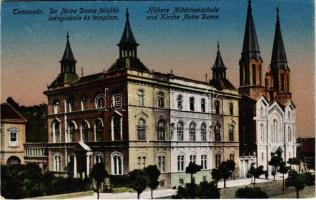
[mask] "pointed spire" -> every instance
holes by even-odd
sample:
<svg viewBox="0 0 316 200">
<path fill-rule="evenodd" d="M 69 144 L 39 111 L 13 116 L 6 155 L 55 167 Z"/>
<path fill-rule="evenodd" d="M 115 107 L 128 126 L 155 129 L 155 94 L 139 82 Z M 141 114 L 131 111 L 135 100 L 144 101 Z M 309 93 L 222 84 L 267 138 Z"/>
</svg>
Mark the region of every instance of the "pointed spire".
<svg viewBox="0 0 316 200">
<path fill-rule="evenodd" d="M 251 0 L 249 0 L 248 3 L 247 17 L 246 21 L 246 25 L 245 29 L 243 45 L 242 54 L 251 57 L 254 55 L 256 56 L 260 56 L 260 52 L 259 45 L 256 32 L 254 21 L 252 13 L 252 9 Z"/>
<path fill-rule="evenodd" d="M 118 45 L 120 46 L 126 44 L 134 45 L 138 46 L 138 44 L 135 39 L 130 26 L 129 17 L 129 13 L 127 8 L 126 11 L 126 21 L 124 30 L 122 36 Z"/>
<path fill-rule="evenodd" d="M 76 62 L 76 61 L 73 55 L 73 52 L 72 52 L 69 40 L 69 32 L 67 32 L 66 38 L 67 40 L 65 50 L 62 58 L 60 62 L 67 61 L 69 61 Z"/>
<path fill-rule="evenodd" d="M 279 7 L 276 8 L 277 15 L 275 33 L 273 48 L 272 53 L 271 64 L 272 66 L 275 64 L 287 64 L 287 60 L 284 45 L 281 31 L 280 22 L 279 11 Z"/>
<path fill-rule="evenodd" d="M 217 56 L 215 60 L 215 62 L 213 66 L 213 68 L 226 68 L 224 64 L 221 56 L 220 49 L 219 40 L 217 43 Z"/>
</svg>

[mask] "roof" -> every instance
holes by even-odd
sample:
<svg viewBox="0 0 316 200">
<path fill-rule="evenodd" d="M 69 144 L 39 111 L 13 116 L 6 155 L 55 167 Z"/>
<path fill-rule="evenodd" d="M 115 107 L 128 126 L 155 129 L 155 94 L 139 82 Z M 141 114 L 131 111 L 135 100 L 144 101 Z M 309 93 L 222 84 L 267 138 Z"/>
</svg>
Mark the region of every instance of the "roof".
<svg viewBox="0 0 316 200">
<path fill-rule="evenodd" d="M 0 112 L 1 116 L 0 114 L 1 121 L 21 122 L 26 123 L 27 120 L 17 111 L 14 107 L 7 103 L 2 103 L 4 104 L 1 104 Z"/>
<path fill-rule="evenodd" d="M 221 56 L 219 43 L 218 41 L 217 48 L 217 54 L 214 65 L 213 64 L 213 68 L 226 68 L 223 61 Z"/>
<path fill-rule="evenodd" d="M 225 78 L 220 78 L 222 79 L 214 79 L 210 80 L 210 85 L 214 87 L 219 90 L 227 89 L 231 90 L 235 90 L 236 89 L 230 81 Z"/>
<path fill-rule="evenodd" d="M 135 39 L 132 31 L 130 26 L 129 17 L 128 9 L 126 9 L 126 21 L 124 30 L 119 43 L 118 45 L 122 45 L 127 44 L 135 45 L 137 46 L 138 44 Z"/>
<path fill-rule="evenodd" d="M 67 61 L 76 62 L 76 61 L 73 54 L 70 44 L 69 39 L 69 34 L 67 31 L 67 37 L 66 35 L 67 40 L 65 50 L 62 58 L 60 62 Z"/>
<path fill-rule="evenodd" d="M 133 57 L 123 57 L 125 58 L 120 58 L 115 61 L 115 64 L 114 62 L 107 71 L 109 72 L 116 71 L 124 69 L 132 69 L 138 71 L 144 71 L 149 72 L 148 68 L 137 58 Z"/>
<path fill-rule="evenodd" d="M 244 35 L 243 47 L 242 52 L 243 55 L 249 57 L 247 58 L 257 57 L 255 58 L 260 58 L 260 52 L 259 45 L 256 32 L 255 26 L 252 13 L 251 0 L 249 0 L 248 5 L 247 14 L 246 25 Z"/>
</svg>

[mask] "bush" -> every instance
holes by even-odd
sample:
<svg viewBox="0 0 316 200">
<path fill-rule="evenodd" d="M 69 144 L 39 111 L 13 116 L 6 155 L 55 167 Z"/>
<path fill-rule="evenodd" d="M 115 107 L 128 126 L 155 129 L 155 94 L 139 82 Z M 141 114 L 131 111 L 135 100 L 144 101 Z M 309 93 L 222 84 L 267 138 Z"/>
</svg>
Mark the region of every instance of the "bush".
<svg viewBox="0 0 316 200">
<path fill-rule="evenodd" d="M 249 187 L 244 187 L 246 188 L 241 188 L 236 191 L 235 196 L 237 198 L 269 198 L 269 196 L 263 191 L 261 191 L 261 189 L 257 187 L 253 188 Z"/>
<path fill-rule="evenodd" d="M 190 199 L 197 198 L 208 199 L 212 199 L 212 198 L 216 199 L 220 198 L 220 194 L 219 190 L 216 186 L 215 182 L 214 181 L 210 182 L 205 181 L 198 184 L 200 185 L 188 183 L 190 184 L 188 184 L 184 187 L 179 186 L 176 195 L 174 195 L 173 194 L 172 199 L 183 199 L 181 198 Z"/>
<path fill-rule="evenodd" d="M 110 175 L 109 177 L 111 185 L 111 187 L 115 188 L 120 187 L 129 187 L 130 184 L 129 181 L 128 175 Z"/>
<path fill-rule="evenodd" d="M 305 173 L 306 183 L 307 186 L 311 186 L 315 184 L 315 176 L 309 172 L 307 173 Z"/>
</svg>

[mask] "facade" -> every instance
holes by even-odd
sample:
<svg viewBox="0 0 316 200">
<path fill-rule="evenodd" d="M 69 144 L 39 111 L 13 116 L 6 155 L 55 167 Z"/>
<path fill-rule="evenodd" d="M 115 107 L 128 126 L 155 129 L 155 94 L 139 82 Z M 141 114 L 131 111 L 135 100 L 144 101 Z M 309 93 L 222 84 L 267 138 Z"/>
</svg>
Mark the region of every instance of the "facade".
<svg viewBox="0 0 316 200">
<path fill-rule="evenodd" d="M 269 175 L 272 167 L 267 164 L 273 154 L 280 153 L 284 161 L 296 156 L 296 146 L 295 127 L 296 123 L 295 106 L 291 99 L 292 95 L 290 91 L 290 71 L 287 60 L 280 25 L 279 9 L 277 7 L 277 16 L 271 62 L 264 79 L 263 74 L 263 60 L 261 56 L 252 13 L 251 1 L 249 1 L 243 47 L 240 62 L 240 84 L 239 91 L 242 96 L 239 106 L 240 124 L 239 122 L 240 130 L 240 165 L 242 169 L 240 172 L 241 177 L 246 177 L 250 165 L 255 162 L 257 166 L 262 165 Z"/>
<path fill-rule="evenodd" d="M 218 166 L 221 161 L 234 159 L 238 165 L 234 176 L 238 177 L 239 143 L 238 130 L 239 126 L 238 113 L 238 102 L 240 98 L 238 91 L 226 78 L 226 68 L 221 57 L 219 46 L 216 60 L 213 69 L 213 78 L 208 82 L 198 81 L 177 76 L 171 72 L 166 74 L 155 72 L 150 72 L 137 56 L 137 49 L 138 45 L 131 30 L 128 11 L 127 10 L 125 27 L 119 44 L 119 57 L 106 72 L 79 77 L 76 72 L 76 61 L 71 48 L 68 33 L 65 51 L 61 60 L 61 72 L 44 93 L 48 98 L 48 169 L 60 175 L 69 175 L 83 178 L 89 176 L 90 170 L 95 162 L 103 162 L 107 171 L 113 175 L 123 175 L 135 169 L 140 169 L 149 165 L 157 165 L 162 173 L 160 177 L 160 187 L 169 187 L 181 185 L 189 181 L 185 173 L 185 169 L 189 162 L 195 162 L 202 165 L 203 169 L 196 176 L 196 181 L 211 180 L 210 170 Z"/>
<path fill-rule="evenodd" d="M 26 136 L 25 129 L 27 120 L 14 108 L 8 103 L 2 103 L 1 106 L 1 117 L 0 115 L 1 121 L 1 142 L 0 161 L 0 165 L 13 164 L 24 164 L 24 145 Z"/>
</svg>

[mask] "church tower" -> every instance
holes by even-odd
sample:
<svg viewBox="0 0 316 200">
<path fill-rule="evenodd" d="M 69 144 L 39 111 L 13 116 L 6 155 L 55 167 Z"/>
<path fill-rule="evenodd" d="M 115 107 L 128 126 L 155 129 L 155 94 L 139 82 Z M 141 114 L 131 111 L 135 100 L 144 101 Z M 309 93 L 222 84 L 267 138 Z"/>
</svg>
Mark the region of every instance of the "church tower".
<svg viewBox="0 0 316 200">
<path fill-rule="evenodd" d="M 239 63 L 240 69 L 240 87 L 239 89 L 240 93 L 248 96 L 256 100 L 258 96 L 265 94 L 265 89 L 263 85 L 263 74 L 262 76 L 263 68 L 263 61 L 260 54 L 259 44 L 258 41 L 254 22 L 252 12 L 251 0 L 249 0 L 248 4 L 246 24 L 244 36 L 243 46 L 241 56 Z"/>
<path fill-rule="evenodd" d="M 279 12 L 279 8 L 277 6 L 277 15 L 274 41 L 273 46 L 271 62 L 270 67 L 266 75 L 266 85 L 268 92 L 270 100 L 276 100 L 285 105 L 291 98 L 290 87 L 290 70 L 288 66 L 284 45 L 281 31 L 280 22 Z"/>
</svg>

